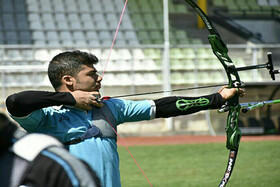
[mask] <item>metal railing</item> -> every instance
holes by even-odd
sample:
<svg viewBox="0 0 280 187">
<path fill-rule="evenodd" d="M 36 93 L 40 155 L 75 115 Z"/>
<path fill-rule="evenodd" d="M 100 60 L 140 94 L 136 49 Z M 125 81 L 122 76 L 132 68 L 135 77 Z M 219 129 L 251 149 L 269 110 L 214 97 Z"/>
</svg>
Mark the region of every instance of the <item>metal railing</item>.
<svg viewBox="0 0 280 187">
<path fill-rule="evenodd" d="M 67 50 L 79 49 L 94 53 L 98 57 L 100 62 L 97 66 L 98 70 L 102 71 L 108 55 L 108 48 L 86 47 L 87 46 L 75 47 L 61 47 L 61 48 L 26 46 L 0 46 L 0 69 L 1 79 L 0 83 L 1 91 L 1 101 L 3 102 L 8 95 L 15 91 L 19 91 L 29 89 L 52 89 L 47 76 L 47 66 L 52 57 L 61 52 Z M 148 90 L 153 91 L 156 89 L 163 89 L 164 82 L 163 63 L 164 59 L 163 51 L 164 47 L 160 45 L 152 45 L 148 46 L 138 46 L 127 48 L 123 48 L 115 47 L 110 59 L 104 80 L 104 90 L 107 95 L 118 95 L 126 93 L 134 93 Z M 179 46 L 170 46 L 169 54 L 170 54 L 168 67 L 171 75 L 170 88 L 205 85 L 213 84 L 213 82 L 226 82 L 226 76 L 223 77 L 223 69 L 219 62 L 212 53 L 209 45 L 181 45 Z M 249 44 L 245 45 L 228 45 L 231 57 L 236 64 L 236 66 L 253 65 L 264 63 L 267 61 L 266 54 L 269 50 L 273 52 L 272 58 L 276 67 L 280 65 L 280 45 L 260 45 Z M 246 82 L 270 82 L 270 77 L 266 70 L 253 70 L 245 73 L 241 72 L 241 78 Z M 112 92 L 110 87 L 120 87 L 125 88 Z M 220 80 L 215 80 L 215 73 Z M 111 76 L 115 81 L 109 80 Z M 210 80 L 212 75 L 214 80 Z"/>
</svg>

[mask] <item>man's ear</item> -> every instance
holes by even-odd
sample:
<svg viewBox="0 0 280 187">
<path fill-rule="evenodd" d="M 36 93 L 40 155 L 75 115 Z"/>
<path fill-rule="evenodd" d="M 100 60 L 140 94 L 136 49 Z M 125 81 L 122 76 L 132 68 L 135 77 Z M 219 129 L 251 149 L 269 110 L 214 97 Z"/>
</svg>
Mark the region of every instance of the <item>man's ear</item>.
<svg viewBox="0 0 280 187">
<path fill-rule="evenodd" d="M 65 75 L 66 76 L 63 76 L 61 81 L 63 82 L 61 83 L 67 86 L 73 86 L 75 79 L 75 78 L 69 75 Z"/>
</svg>

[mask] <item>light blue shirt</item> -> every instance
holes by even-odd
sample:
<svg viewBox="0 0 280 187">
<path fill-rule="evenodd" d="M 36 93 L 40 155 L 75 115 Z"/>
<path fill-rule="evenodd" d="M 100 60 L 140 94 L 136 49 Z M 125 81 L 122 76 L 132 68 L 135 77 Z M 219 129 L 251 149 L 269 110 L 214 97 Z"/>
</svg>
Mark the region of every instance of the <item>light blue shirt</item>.
<svg viewBox="0 0 280 187">
<path fill-rule="evenodd" d="M 94 115 L 91 111 L 85 111 L 66 106 L 62 106 L 58 107 L 49 107 L 37 110 L 25 117 L 12 117 L 27 131 L 48 134 L 55 137 L 61 141 L 64 142 L 80 137 L 91 125 Z M 88 163 L 96 173 L 100 180 L 103 187 L 117 187 L 121 186 L 120 180 L 119 163 L 119 156 L 117 150 L 117 145 L 115 140 L 110 138 L 93 137 L 93 138 L 84 140 L 83 142 L 69 146 L 70 153 Z M 155 115 L 155 109 L 153 101 L 143 100 L 145 101 L 135 101 L 116 99 L 109 99 L 111 100 L 104 101 L 110 109 L 118 124 L 129 122 L 147 120 L 153 119 Z"/>
</svg>

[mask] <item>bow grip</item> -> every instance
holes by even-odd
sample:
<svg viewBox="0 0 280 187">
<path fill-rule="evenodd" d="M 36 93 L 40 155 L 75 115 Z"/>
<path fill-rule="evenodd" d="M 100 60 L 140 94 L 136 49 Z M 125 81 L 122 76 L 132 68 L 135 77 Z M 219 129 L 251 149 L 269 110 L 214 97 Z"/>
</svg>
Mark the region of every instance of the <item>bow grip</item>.
<svg viewBox="0 0 280 187">
<path fill-rule="evenodd" d="M 233 130 L 230 126 L 230 128 L 226 129 L 227 137 L 227 141 L 226 145 L 227 149 L 232 150 L 237 150 L 238 148 L 241 137 L 241 130 L 236 126 Z"/>
</svg>

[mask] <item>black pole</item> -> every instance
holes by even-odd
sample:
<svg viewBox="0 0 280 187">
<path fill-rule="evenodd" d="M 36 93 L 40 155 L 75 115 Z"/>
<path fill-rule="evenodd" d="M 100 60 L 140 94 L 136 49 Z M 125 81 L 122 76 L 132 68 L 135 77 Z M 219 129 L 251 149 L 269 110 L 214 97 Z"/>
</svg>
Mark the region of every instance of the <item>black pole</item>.
<svg viewBox="0 0 280 187">
<path fill-rule="evenodd" d="M 266 64 L 254 65 L 250 66 L 240 67 L 236 68 L 237 71 L 243 71 L 255 69 L 267 68 L 268 66 L 267 62 Z"/>
</svg>

